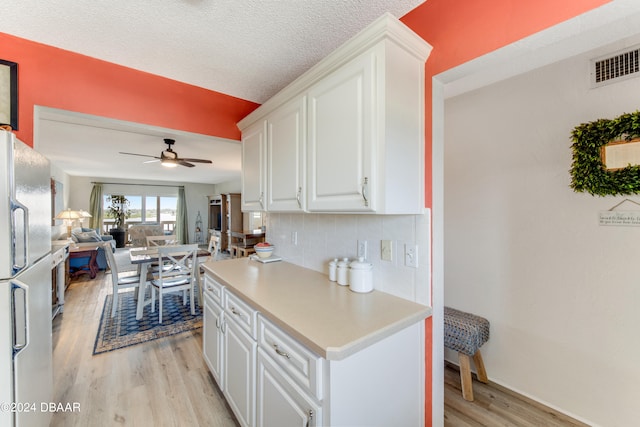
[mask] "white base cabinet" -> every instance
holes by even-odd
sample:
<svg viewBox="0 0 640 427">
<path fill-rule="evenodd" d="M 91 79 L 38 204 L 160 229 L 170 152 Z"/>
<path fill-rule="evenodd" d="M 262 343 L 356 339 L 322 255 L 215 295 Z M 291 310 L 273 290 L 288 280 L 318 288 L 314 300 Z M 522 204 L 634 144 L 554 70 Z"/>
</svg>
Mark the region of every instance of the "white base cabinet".
<svg viewBox="0 0 640 427">
<path fill-rule="evenodd" d="M 314 427 L 323 425 L 322 420 L 322 408 L 320 404 L 296 385 L 287 375 L 267 354 L 263 349 L 259 347 L 258 352 L 257 385 L 257 427 L 304 426 Z"/>
<path fill-rule="evenodd" d="M 213 299 L 208 292 L 204 292 L 203 331 L 203 356 L 215 380 L 222 390 L 224 387 L 223 378 L 221 374 L 223 366 L 223 336 L 221 327 L 223 320 L 223 315 L 222 308 Z"/>
<path fill-rule="evenodd" d="M 251 307 L 250 302 L 242 300 L 227 288 L 222 286 L 207 272 L 205 276 L 204 357 L 212 373 L 242 427 L 321 426 L 422 426 L 424 422 L 425 346 L 423 321 L 419 321 L 341 360 L 328 360 L 312 352 L 266 316 Z M 214 292 L 218 292 L 220 305 L 213 299 Z M 215 372 L 221 359 L 221 372 Z"/>
<path fill-rule="evenodd" d="M 223 393 L 242 427 L 255 426 L 254 416 L 255 412 L 255 369 L 257 345 L 255 339 L 241 329 L 234 320 L 226 320 L 223 325 L 224 337 L 224 357 L 223 380 L 224 386 Z"/>
</svg>

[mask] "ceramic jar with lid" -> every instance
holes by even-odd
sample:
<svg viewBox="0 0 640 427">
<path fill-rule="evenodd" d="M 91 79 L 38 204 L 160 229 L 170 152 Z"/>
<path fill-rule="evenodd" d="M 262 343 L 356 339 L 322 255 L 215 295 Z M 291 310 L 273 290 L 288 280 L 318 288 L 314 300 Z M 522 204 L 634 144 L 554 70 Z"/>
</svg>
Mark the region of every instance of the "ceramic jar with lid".
<svg viewBox="0 0 640 427">
<path fill-rule="evenodd" d="M 373 280 L 372 271 L 373 265 L 365 260 L 361 257 L 354 261 L 350 264 L 349 275 L 349 286 L 351 291 L 361 293 L 371 292 L 373 289 Z"/>
<path fill-rule="evenodd" d="M 338 259 L 336 258 L 329 262 L 329 280 L 335 282 L 337 279 L 337 267 Z"/>
<path fill-rule="evenodd" d="M 346 286 L 349 284 L 348 280 L 349 262 L 349 258 L 344 258 L 337 262 L 337 282 L 339 285 Z"/>
</svg>

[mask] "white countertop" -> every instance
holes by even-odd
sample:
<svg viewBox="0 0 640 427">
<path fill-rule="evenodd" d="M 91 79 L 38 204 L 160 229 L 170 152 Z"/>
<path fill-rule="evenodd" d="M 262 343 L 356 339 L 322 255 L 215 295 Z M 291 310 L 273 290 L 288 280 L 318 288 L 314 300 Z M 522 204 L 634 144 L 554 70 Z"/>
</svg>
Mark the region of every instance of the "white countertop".
<svg viewBox="0 0 640 427">
<path fill-rule="evenodd" d="M 362 294 L 350 291 L 348 286 L 341 286 L 328 280 L 327 275 L 283 261 L 264 264 L 245 258 L 220 261 L 210 261 L 203 264 L 204 268 L 214 276 L 216 280 L 279 326 L 311 350 L 328 360 L 340 360 L 431 315 L 431 308 L 378 291 Z"/>
</svg>

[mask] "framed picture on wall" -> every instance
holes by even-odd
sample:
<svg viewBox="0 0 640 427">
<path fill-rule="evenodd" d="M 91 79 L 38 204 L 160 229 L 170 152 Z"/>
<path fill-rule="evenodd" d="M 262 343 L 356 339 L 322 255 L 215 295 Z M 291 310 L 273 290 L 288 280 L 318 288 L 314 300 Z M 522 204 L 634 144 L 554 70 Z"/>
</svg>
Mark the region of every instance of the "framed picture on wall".
<svg viewBox="0 0 640 427">
<path fill-rule="evenodd" d="M 18 130 L 18 82 L 17 63 L 0 59 L 0 125 L 9 125 L 14 130 Z"/>
</svg>

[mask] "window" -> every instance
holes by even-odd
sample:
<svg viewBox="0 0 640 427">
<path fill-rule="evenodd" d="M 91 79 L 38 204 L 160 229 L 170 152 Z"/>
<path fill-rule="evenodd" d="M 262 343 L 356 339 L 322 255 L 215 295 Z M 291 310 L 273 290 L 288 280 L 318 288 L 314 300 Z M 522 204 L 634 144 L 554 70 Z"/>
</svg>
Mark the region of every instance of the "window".
<svg viewBox="0 0 640 427">
<path fill-rule="evenodd" d="M 129 203 L 130 216 L 126 220 L 126 224 L 152 222 L 154 223 L 161 222 L 165 224 L 165 231 L 173 231 L 176 219 L 177 201 L 177 197 L 171 196 L 135 195 L 125 195 Z M 113 219 L 108 214 L 108 209 L 111 204 L 109 200 L 110 195 L 104 195 L 103 204 L 103 216 L 105 224 L 109 224 L 113 223 Z"/>
</svg>

